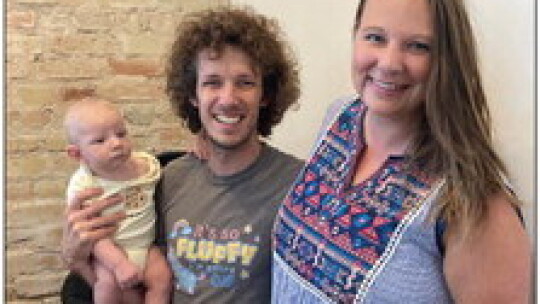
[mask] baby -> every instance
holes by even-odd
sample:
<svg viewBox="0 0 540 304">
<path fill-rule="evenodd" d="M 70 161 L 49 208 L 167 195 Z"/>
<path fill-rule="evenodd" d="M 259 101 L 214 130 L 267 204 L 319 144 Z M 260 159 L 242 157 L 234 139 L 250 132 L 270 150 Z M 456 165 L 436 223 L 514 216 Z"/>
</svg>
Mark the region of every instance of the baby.
<svg viewBox="0 0 540 304">
<path fill-rule="evenodd" d="M 104 189 L 103 198 L 117 193 L 124 198 L 123 204 L 107 209 L 107 213 L 125 210 L 126 217 L 119 226 L 114 239 L 104 239 L 97 242 L 93 249 L 93 266 L 96 277 L 96 281 L 93 287 L 94 303 L 169 303 L 171 284 L 171 272 L 165 258 L 159 249 L 152 245 L 155 235 L 155 214 L 153 198 L 154 187 L 160 176 L 160 165 L 156 158 L 144 152 L 132 152 L 132 147 L 122 115 L 110 102 L 96 98 L 86 98 L 72 105 L 67 111 L 64 122 L 68 138 L 67 153 L 69 157 L 78 161 L 81 165 L 71 178 L 67 190 L 68 203 L 81 190 L 91 187 L 100 187 Z M 141 281 L 145 288 L 139 288 Z"/>
</svg>

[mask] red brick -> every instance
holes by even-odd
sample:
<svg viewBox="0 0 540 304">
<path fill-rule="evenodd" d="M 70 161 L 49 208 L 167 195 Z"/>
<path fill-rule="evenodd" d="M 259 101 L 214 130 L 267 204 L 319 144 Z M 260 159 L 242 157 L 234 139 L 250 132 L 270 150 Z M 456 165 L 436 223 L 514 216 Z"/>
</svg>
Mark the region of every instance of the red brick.
<svg viewBox="0 0 540 304">
<path fill-rule="evenodd" d="M 35 12 L 33 11 L 11 11 L 13 12 L 8 12 L 7 17 L 7 23 L 8 27 L 13 28 L 34 28 L 36 24 L 35 18 L 36 20 Z"/>
<path fill-rule="evenodd" d="M 134 75 L 151 76 L 155 76 L 162 75 L 163 71 L 159 62 L 155 60 L 139 59 L 110 59 L 109 64 L 114 74 L 121 75 Z"/>
<path fill-rule="evenodd" d="M 97 33 L 79 34 L 67 34 L 61 33 L 52 37 L 48 41 L 48 46 L 47 50 L 53 53 L 68 54 L 113 54 L 118 52 L 120 43 L 111 35 Z"/>
<path fill-rule="evenodd" d="M 63 102 L 64 101 L 70 101 L 82 99 L 82 98 L 90 96 L 95 96 L 96 92 L 95 88 L 84 88 L 66 87 L 68 88 L 63 88 L 61 93 Z"/>
</svg>

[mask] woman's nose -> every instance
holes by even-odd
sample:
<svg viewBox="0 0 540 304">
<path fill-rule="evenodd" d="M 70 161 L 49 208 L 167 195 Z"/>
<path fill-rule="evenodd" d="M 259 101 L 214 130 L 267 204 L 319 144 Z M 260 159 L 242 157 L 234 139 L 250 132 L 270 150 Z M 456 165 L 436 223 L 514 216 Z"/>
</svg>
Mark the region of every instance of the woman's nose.
<svg viewBox="0 0 540 304">
<path fill-rule="evenodd" d="M 397 45 L 393 44 L 389 44 L 383 49 L 381 51 L 379 55 L 378 64 L 379 68 L 385 73 L 390 74 L 395 74 L 403 72 L 404 68 L 404 53 L 402 49 Z"/>
</svg>

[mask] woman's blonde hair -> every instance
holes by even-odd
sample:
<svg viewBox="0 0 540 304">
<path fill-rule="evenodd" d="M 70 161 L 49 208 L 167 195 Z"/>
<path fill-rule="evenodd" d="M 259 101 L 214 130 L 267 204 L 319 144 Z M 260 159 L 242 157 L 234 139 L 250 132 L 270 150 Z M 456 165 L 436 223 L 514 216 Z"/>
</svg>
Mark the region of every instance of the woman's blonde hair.
<svg viewBox="0 0 540 304">
<path fill-rule="evenodd" d="M 414 143 L 411 153 L 414 164 L 419 164 L 426 170 L 446 179 L 440 197 L 433 211 L 433 216 L 443 220 L 450 225 L 468 230 L 484 220 L 487 214 L 489 198 L 495 194 L 509 191 L 504 179 L 507 172 L 505 166 L 494 150 L 491 131 L 491 119 L 479 72 L 474 35 L 463 0 L 427 0 L 431 11 L 435 33 L 432 48 L 431 70 L 426 86 L 425 102 L 423 104 L 420 132 Z M 354 28 L 358 29 L 366 0 L 362 0 L 358 8 Z M 517 199 L 512 195 L 508 195 L 513 204 L 518 204 Z"/>
</svg>

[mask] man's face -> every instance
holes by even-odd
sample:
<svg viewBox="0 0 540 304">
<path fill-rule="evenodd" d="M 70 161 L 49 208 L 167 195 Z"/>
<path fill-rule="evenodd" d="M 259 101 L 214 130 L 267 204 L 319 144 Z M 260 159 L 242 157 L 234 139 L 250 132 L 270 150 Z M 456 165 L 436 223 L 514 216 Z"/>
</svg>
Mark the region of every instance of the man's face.
<svg viewBox="0 0 540 304">
<path fill-rule="evenodd" d="M 262 102 L 262 78 L 259 72 L 254 70 L 247 54 L 238 49 L 228 46 L 223 49 L 223 51 L 218 58 L 212 50 L 203 50 L 198 57 L 198 65 L 196 91 L 197 99 L 193 101 L 194 106 L 198 108 L 203 128 L 214 146 L 224 149 L 234 149 L 251 145 L 258 144 L 257 124 L 259 112 Z"/>
</svg>

